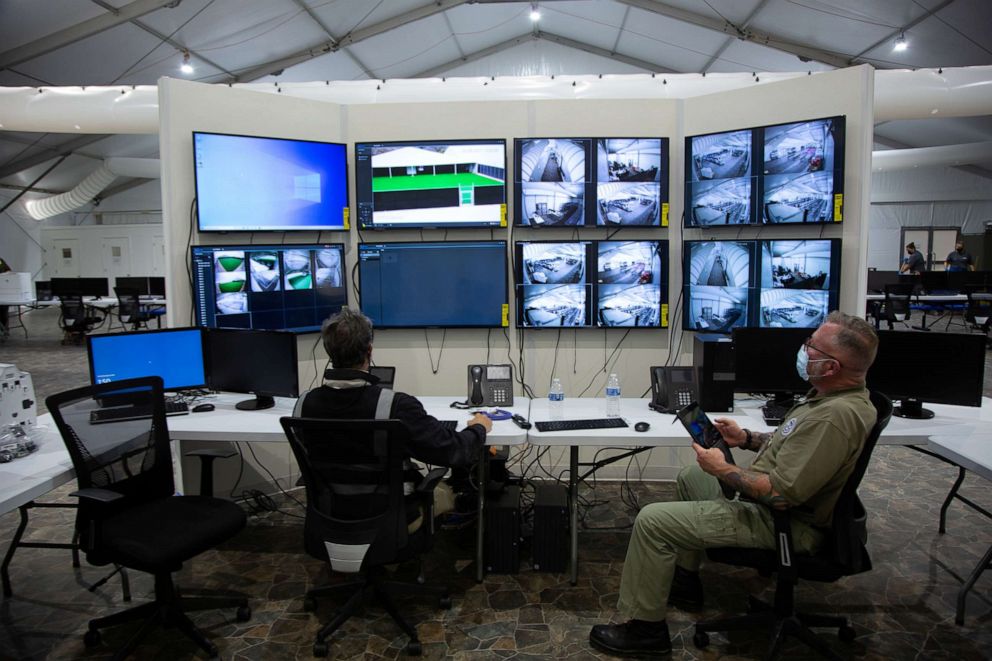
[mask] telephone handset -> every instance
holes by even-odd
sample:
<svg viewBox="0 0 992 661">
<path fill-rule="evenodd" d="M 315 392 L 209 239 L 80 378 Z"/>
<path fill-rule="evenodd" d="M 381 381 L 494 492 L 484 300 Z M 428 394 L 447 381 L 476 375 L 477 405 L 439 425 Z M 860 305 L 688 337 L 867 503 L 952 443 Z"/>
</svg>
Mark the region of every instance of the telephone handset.
<svg viewBox="0 0 992 661">
<path fill-rule="evenodd" d="M 513 393 L 512 366 L 508 364 L 501 365 L 468 365 L 468 402 L 470 406 L 513 406 Z"/>
<path fill-rule="evenodd" d="M 673 366 L 669 367 L 659 366 L 650 367 L 652 400 L 649 406 L 653 410 L 664 413 L 675 413 L 691 403 L 699 400 L 699 375 L 696 367 Z"/>
</svg>

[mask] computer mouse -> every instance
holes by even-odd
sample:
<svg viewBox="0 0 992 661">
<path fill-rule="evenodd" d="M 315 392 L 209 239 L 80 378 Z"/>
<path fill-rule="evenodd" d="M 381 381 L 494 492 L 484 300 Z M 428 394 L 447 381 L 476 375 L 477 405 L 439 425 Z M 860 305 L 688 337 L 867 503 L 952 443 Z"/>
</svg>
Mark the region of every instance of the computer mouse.
<svg viewBox="0 0 992 661">
<path fill-rule="evenodd" d="M 650 428 L 650 424 L 647 422 L 641 421 L 636 423 L 635 423 L 634 427 L 635 431 L 640 432 L 647 432 Z"/>
<path fill-rule="evenodd" d="M 211 403 L 204 403 L 197 405 L 192 408 L 192 412 L 207 412 L 215 410 L 215 405 Z"/>
</svg>

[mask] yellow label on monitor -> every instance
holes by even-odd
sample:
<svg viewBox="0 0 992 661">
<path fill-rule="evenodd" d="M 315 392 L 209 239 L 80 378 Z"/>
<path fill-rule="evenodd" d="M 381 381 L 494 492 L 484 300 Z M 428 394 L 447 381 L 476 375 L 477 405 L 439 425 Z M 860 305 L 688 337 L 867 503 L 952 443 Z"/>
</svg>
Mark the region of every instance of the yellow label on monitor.
<svg viewBox="0 0 992 661">
<path fill-rule="evenodd" d="M 509 304 L 502 304 L 502 319 L 501 323 L 502 327 L 509 327 L 509 320 L 508 316 L 509 312 Z"/>
<path fill-rule="evenodd" d="M 669 214 L 670 206 L 667 202 L 662 204 L 661 217 L 661 227 L 669 227 Z"/>
<path fill-rule="evenodd" d="M 667 303 L 662 304 L 661 313 L 661 327 L 669 327 L 669 307 Z"/>
<path fill-rule="evenodd" d="M 500 205 L 500 227 L 507 227 L 507 206 L 505 203 Z"/>
<path fill-rule="evenodd" d="M 834 195 L 834 222 L 841 222 L 843 219 L 843 193 L 839 193 Z"/>
<path fill-rule="evenodd" d="M 343 227 L 346 231 L 350 229 L 350 208 L 345 206 L 342 210 Z"/>
</svg>

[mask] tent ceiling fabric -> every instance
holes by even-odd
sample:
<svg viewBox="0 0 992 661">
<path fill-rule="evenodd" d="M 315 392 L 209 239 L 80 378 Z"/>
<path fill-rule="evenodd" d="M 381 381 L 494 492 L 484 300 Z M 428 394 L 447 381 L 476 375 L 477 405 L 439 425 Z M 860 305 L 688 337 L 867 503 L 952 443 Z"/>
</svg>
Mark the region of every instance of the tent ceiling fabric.
<svg viewBox="0 0 992 661">
<path fill-rule="evenodd" d="M 879 68 L 935 68 L 992 65 L 992 3 L 988 0 L 666 0 L 540 0 L 541 20 L 535 24 L 528 17 L 532 3 L 510 0 L 96 0 L 8 0 L 0 4 L 0 86 L 151 85 L 164 75 L 207 82 L 285 82 L 414 78 L 428 76 L 530 76 L 667 72 L 698 73 L 819 71 L 865 62 Z M 992 122 L 985 118 L 887 121 L 876 129 L 879 140 L 914 147 L 992 140 Z M 0 126 L 0 184 L 24 186 L 32 172 L 9 172 L 10 163 L 56 156 L 69 137 L 5 132 Z M 56 177 L 70 162 L 116 156 L 155 157 L 158 145 L 139 136 L 122 136 L 84 145 L 43 183 L 57 189 Z M 892 50 L 895 38 L 904 33 L 909 47 L 900 53 Z M 186 51 L 194 73 L 179 72 Z"/>
</svg>

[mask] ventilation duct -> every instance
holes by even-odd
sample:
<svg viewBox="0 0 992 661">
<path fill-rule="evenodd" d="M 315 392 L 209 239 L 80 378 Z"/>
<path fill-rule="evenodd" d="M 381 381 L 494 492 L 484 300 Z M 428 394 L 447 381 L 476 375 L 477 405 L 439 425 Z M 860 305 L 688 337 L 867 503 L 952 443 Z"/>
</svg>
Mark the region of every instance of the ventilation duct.
<svg viewBox="0 0 992 661">
<path fill-rule="evenodd" d="M 27 213 L 36 220 L 41 220 L 57 215 L 75 210 L 89 203 L 118 177 L 155 179 L 160 177 L 160 161 L 156 159 L 122 158 L 107 158 L 101 166 L 68 192 L 45 198 L 30 200 L 24 203 Z"/>
</svg>

